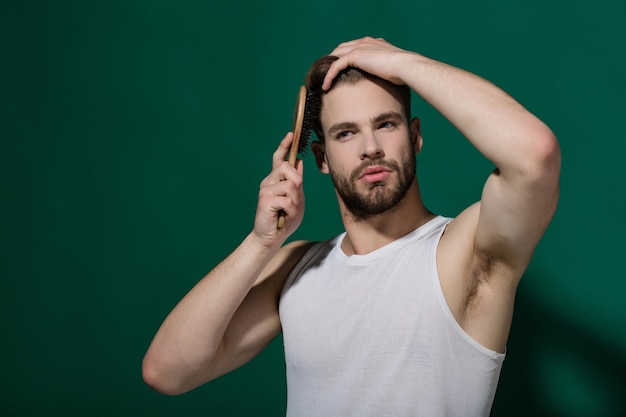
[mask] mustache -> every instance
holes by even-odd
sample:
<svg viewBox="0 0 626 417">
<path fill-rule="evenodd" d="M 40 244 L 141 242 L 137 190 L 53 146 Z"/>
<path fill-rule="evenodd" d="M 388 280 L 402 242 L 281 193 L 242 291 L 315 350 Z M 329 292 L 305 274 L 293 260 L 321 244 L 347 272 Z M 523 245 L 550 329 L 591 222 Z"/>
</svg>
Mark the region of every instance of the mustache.
<svg viewBox="0 0 626 417">
<path fill-rule="evenodd" d="M 361 163 L 352 173 L 350 177 L 351 181 L 356 181 L 361 175 L 365 170 L 373 166 L 379 166 L 383 167 L 392 171 L 398 172 L 400 169 L 399 163 L 394 160 L 375 159 L 373 160 L 366 160 Z"/>
</svg>

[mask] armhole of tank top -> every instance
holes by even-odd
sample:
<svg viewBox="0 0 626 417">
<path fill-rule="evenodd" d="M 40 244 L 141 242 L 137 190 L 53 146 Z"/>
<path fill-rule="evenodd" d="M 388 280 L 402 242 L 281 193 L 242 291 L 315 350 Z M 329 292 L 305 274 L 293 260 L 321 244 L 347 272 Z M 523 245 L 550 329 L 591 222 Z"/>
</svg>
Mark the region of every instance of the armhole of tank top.
<svg viewBox="0 0 626 417">
<path fill-rule="evenodd" d="M 329 241 L 320 241 L 316 242 L 312 242 L 309 247 L 301 258 L 290 272 L 287 277 L 283 285 L 280 295 L 279 302 L 286 290 L 292 285 L 294 280 L 299 276 L 302 270 L 311 260 Z"/>
<path fill-rule="evenodd" d="M 431 254 L 430 254 L 433 282 L 435 293 L 445 319 L 449 324 L 468 344 L 481 353 L 496 361 L 502 361 L 507 353 L 500 353 L 487 348 L 479 343 L 470 336 L 466 332 L 457 321 L 450 309 L 444 294 L 440 279 L 437 263 L 437 250 L 441 239 L 449 223 L 448 221 L 438 233 L 431 247 Z"/>
</svg>

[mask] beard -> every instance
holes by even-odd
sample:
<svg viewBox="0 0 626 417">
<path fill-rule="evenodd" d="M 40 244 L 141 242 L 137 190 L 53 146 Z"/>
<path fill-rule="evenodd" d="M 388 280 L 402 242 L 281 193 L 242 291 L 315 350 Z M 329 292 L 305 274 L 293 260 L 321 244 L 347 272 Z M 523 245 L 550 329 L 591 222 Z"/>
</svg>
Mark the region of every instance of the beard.
<svg viewBox="0 0 626 417">
<path fill-rule="evenodd" d="M 347 177 L 343 176 L 329 165 L 329 169 L 332 181 L 343 203 L 355 221 L 362 221 L 379 215 L 393 209 L 400 203 L 407 193 L 416 177 L 416 165 L 414 147 L 410 146 L 402 156 L 401 165 L 396 160 L 373 159 L 365 161 Z M 369 188 L 366 192 L 359 192 L 357 185 L 362 172 L 372 165 L 378 165 L 384 167 L 397 174 L 398 181 L 390 185 L 387 180 L 368 184 Z"/>
</svg>

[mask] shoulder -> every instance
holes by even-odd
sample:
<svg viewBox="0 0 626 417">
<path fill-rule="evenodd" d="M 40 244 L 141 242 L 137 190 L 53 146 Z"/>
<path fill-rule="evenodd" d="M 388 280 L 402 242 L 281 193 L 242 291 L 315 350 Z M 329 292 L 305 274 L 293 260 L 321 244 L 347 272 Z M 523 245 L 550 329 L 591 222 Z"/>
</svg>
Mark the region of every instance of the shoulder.
<svg viewBox="0 0 626 417">
<path fill-rule="evenodd" d="M 283 246 L 279 251 L 275 257 L 282 259 L 289 264 L 293 264 L 297 263 L 312 246 L 319 242 L 312 241 L 302 240 L 298 240 L 289 243 Z"/>
<path fill-rule="evenodd" d="M 303 240 L 297 240 L 289 243 L 283 246 L 270 261 L 264 271 L 267 273 L 272 273 L 278 271 L 282 271 L 289 273 L 290 271 L 304 255 L 316 242 Z"/>
<path fill-rule="evenodd" d="M 316 242 L 303 240 L 298 240 L 286 244 L 277 252 L 264 269 L 257 280 L 257 285 L 261 282 L 266 282 L 271 283 L 277 294 L 281 291 L 284 283 L 288 275 L 307 252 Z"/>
</svg>

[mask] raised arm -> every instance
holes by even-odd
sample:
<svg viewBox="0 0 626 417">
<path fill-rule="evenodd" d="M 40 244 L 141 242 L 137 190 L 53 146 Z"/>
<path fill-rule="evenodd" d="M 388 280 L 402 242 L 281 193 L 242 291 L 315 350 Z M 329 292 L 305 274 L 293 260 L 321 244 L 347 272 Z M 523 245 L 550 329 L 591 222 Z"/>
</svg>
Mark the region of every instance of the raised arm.
<svg viewBox="0 0 626 417">
<path fill-rule="evenodd" d="M 560 150 L 556 138 L 547 126 L 502 90 L 481 77 L 413 52 L 402 50 L 380 39 L 365 38 L 339 45 L 331 54 L 340 57 L 329 69 L 323 88 L 328 89 L 334 77 L 345 67 L 354 66 L 398 84 L 406 84 L 446 117 L 483 155 L 494 163 L 497 168 L 485 184 L 480 205 L 472 210 L 481 213 L 476 217 L 475 246 L 477 254 L 483 253 L 505 264 L 520 276 L 527 265 L 532 253 L 555 211 L 559 192 Z"/>
<path fill-rule="evenodd" d="M 323 86 L 328 90 L 334 77 L 344 68 L 353 66 L 398 84 L 406 84 L 446 117 L 487 158 L 497 167 L 486 181 L 480 201 L 465 210 L 447 227 L 437 252 L 437 264 L 441 283 L 448 305 L 457 321 L 472 338 L 490 349 L 503 352 L 511 324 L 516 288 L 542 235 L 554 214 L 559 194 L 560 152 L 556 138 L 547 126 L 502 90 L 481 77 L 412 52 L 402 50 L 380 39 L 366 38 L 342 44 L 331 53 L 340 58 L 331 65 Z"/>
<path fill-rule="evenodd" d="M 254 229 L 230 255 L 200 281 L 179 303 L 168 316 L 159 329 L 146 354 L 143 363 L 143 376 L 146 383 L 158 391 L 172 395 L 183 393 L 240 366 L 251 359 L 279 333 L 280 329 L 277 306 L 284 279 L 302 254 L 307 245 L 303 242 L 297 242 L 281 247 L 285 240 L 299 225 L 303 217 L 304 199 L 302 191 L 302 162 L 298 163 L 296 170 L 284 161 L 293 135 L 288 133 L 273 156 L 273 171 L 261 184 Z M 286 214 L 286 225 L 280 229 L 276 228 L 278 212 L 282 209 Z"/>
</svg>

